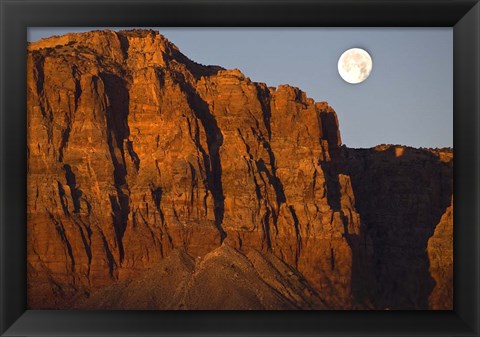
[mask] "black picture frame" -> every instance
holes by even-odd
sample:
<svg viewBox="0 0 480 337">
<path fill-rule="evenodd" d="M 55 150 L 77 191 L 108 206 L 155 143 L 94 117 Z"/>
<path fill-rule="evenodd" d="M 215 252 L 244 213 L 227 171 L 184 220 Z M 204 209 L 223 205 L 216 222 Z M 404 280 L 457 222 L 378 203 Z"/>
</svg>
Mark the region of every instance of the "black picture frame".
<svg viewBox="0 0 480 337">
<path fill-rule="evenodd" d="M 114 1 L 0 0 L 0 22 L 1 26 L 0 49 L 0 110 L 0 228 L 1 232 L 0 291 L 0 333 L 5 336 L 376 336 L 479 336 L 479 189 L 479 168 L 480 18 L 480 3 L 475 0 L 339 0 L 221 1 L 210 0 L 192 1 L 148 1 L 120 0 Z M 327 26 L 412 27 L 454 27 L 454 196 L 455 200 L 454 229 L 454 311 L 283 311 L 279 312 L 201 311 L 44 311 L 26 310 L 26 60 L 26 35 L 28 26 L 44 27 L 109 26 L 224 26 L 287 27 Z"/>
</svg>

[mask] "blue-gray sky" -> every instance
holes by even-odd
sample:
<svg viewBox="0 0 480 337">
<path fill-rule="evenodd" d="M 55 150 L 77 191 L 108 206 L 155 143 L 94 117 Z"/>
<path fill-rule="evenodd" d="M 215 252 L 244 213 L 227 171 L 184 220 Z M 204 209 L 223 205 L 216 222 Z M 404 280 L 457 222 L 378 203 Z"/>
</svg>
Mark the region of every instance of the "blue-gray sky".
<svg viewBox="0 0 480 337">
<path fill-rule="evenodd" d="M 228 69 L 237 68 L 254 81 L 264 82 L 271 86 L 286 84 L 297 86 L 317 101 L 326 101 L 337 111 L 343 143 L 350 147 L 370 147 L 380 144 L 399 144 L 417 147 L 452 147 L 453 140 L 453 29 L 447 28 L 151 28 L 159 31 L 178 47 L 187 56 L 198 63 L 219 65 Z M 373 58 L 373 71 L 365 82 L 355 85 L 344 82 L 337 72 L 338 59 L 344 50 L 358 46 L 368 51 Z M 36 41 L 41 38 L 73 32 L 80 32 L 104 28 L 69 28 L 28 28 L 28 41 Z"/>
</svg>

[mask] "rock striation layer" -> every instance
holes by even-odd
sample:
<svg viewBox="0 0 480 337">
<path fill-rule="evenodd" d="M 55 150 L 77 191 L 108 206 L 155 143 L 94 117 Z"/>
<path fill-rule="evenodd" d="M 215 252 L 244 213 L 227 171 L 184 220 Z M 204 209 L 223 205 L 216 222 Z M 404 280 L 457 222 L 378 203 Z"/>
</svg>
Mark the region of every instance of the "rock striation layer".
<svg viewBox="0 0 480 337">
<path fill-rule="evenodd" d="M 191 61 L 159 33 L 147 30 L 113 31 L 105 30 L 43 39 L 28 46 L 27 88 L 28 94 L 28 304 L 30 308 L 243 309 L 452 309 L 452 151 L 423 149 L 387 145 L 369 149 L 350 149 L 342 146 L 336 113 L 326 102 L 316 102 L 299 89 L 284 84 L 276 88 L 252 81 L 238 70 L 227 70 L 217 66 L 204 66 Z"/>
</svg>

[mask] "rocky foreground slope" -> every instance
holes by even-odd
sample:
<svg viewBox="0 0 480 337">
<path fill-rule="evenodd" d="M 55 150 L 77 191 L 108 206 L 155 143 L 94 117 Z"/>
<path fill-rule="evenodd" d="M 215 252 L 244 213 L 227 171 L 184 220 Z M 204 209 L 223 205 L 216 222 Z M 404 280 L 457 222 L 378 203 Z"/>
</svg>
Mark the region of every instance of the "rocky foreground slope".
<svg viewBox="0 0 480 337">
<path fill-rule="evenodd" d="M 202 66 L 188 59 L 175 46 L 153 30 L 99 31 L 44 39 L 28 45 L 28 303 L 30 308 L 225 309 L 452 309 L 453 228 L 452 177 L 453 155 L 452 150 L 415 149 L 403 146 L 384 145 L 369 149 L 350 149 L 342 146 L 336 113 L 326 102 L 315 102 L 299 89 L 284 84 L 275 88 L 251 81 L 238 70 L 228 70 L 215 66 Z"/>
</svg>

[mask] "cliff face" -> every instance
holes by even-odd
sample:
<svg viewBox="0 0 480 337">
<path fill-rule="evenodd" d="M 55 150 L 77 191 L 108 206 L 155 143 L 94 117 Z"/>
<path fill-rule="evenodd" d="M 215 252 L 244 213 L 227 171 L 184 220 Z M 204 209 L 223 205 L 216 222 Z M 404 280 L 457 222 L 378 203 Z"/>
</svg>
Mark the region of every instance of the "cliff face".
<svg viewBox="0 0 480 337">
<path fill-rule="evenodd" d="M 336 114 L 326 102 L 315 102 L 299 89 L 285 85 L 275 88 L 250 81 L 240 71 L 196 64 L 179 52 L 177 48 L 156 32 L 136 30 L 119 32 L 103 31 L 54 37 L 28 45 L 28 299 L 30 308 L 100 307 L 171 308 L 344 308 L 437 308 L 451 292 L 451 280 L 446 279 L 453 252 L 441 249 L 451 241 L 452 218 L 450 204 L 452 193 L 452 152 L 393 147 L 358 150 L 342 147 Z M 161 296 L 174 296 L 173 291 L 160 291 L 156 303 L 136 300 L 103 304 L 97 301 L 107 290 L 112 298 L 126 294 L 120 289 L 138 289 L 141 274 L 149 286 L 187 280 L 181 294 L 162 302 Z M 202 291 L 213 280 L 218 293 L 207 306 L 199 304 Z M 240 272 L 216 273 L 211 270 L 226 270 L 229 261 Z M 157 271 L 171 264 L 179 265 L 171 274 Z M 237 292 L 228 302 L 225 298 L 229 288 Z"/>
<path fill-rule="evenodd" d="M 450 150 L 422 150 L 397 146 L 381 145 L 369 150 L 345 149 L 343 169 L 350 175 L 357 202 L 356 207 L 361 216 L 361 230 L 371 241 L 363 244 L 372 246 L 371 255 L 368 260 L 369 265 L 360 267 L 371 277 L 375 285 L 373 296 L 377 307 L 395 309 L 420 309 L 429 307 L 438 308 L 429 298 L 433 289 L 446 288 L 453 292 L 452 271 L 449 279 L 444 275 L 438 275 L 441 270 L 452 267 L 453 253 L 453 223 L 451 199 L 453 188 L 452 184 L 453 154 Z M 432 248 L 432 239 L 436 242 L 435 247 L 441 245 L 450 249 L 435 253 Z M 445 309 L 453 307 L 451 302 Z M 442 301 L 447 299 L 442 295 Z"/>
</svg>

